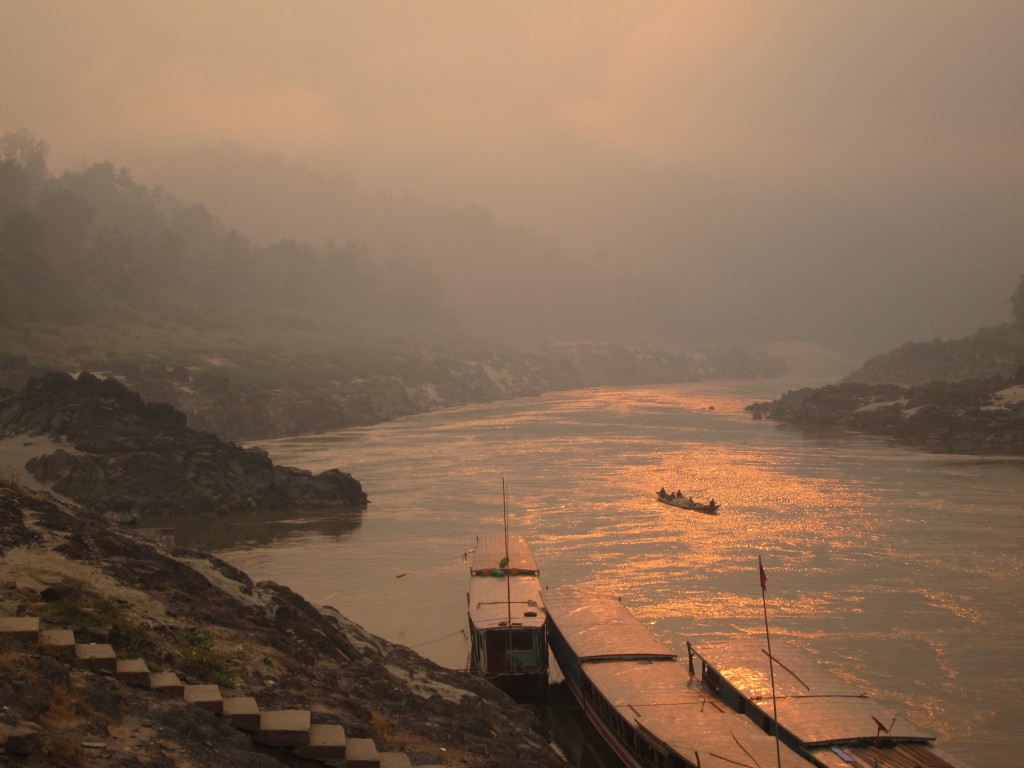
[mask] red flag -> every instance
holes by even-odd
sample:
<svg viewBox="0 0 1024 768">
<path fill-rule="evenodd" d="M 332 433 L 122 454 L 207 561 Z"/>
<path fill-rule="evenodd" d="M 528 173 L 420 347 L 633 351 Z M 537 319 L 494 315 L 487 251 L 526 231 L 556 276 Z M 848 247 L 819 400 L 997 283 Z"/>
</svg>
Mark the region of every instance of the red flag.
<svg viewBox="0 0 1024 768">
<path fill-rule="evenodd" d="M 761 588 L 763 593 L 766 591 L 767 577 L 761 561 L 761 557 L 759 555 L 759 571 Z"/>
</svg>

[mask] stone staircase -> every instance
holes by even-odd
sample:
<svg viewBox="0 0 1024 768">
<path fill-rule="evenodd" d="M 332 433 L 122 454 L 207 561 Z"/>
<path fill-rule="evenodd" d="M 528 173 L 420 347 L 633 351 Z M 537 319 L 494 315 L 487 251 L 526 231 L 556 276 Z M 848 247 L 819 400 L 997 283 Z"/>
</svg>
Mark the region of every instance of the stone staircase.
<svg viewBox="0 0 1024 768">
<path fill-rule="evenodd" d="M 297 757 L 341 768 L 413 768 L 409 758 L 404 752 L 382 752 L 377 750 L 373 738 L 349 738 L 341 724 L 312 724 L 310 710 L 261 710 L 254 698 L 245 696 L 224 698 L 218 685 L 209 684 L 184 684 L 175 672 L 151 672 L 143 659 L 119 659 L 111 645 L 98 643 L 77 643 L 73 631 L 66 629 L 42 629 L 39 617 L 0 617 L 0 649 L 36 650 L 78 668 L 113 677 L 122 684 L 149 689 L 159 694 L 183 700 L 183 704 L 203 708 L 222 718 L 234 728 L 248 733 L 253 741 L 262 745 L 290 750 Z M 436 765 L 420 768 L 442 768 Z"/>
</svg>

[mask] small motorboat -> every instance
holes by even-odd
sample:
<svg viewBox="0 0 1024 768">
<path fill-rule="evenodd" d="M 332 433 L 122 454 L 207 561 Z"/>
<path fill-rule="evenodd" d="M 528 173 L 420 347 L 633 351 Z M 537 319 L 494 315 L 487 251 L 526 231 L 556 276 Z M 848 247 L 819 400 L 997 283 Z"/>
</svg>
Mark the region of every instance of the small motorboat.
<svg viewBox="0 0 1024 768">
<path fill-rule="evenodd" d="M 712 500 L 706 503 L 695 501 L 692 496 L 688 497 L 684 496 L 680 493 L 667 493 L 662 489 L 656 493 L 657 499 L 663 503 L 682 509 L 697 511 L 706 514 L 716 514 L 721 505 Z"/>
</svg>

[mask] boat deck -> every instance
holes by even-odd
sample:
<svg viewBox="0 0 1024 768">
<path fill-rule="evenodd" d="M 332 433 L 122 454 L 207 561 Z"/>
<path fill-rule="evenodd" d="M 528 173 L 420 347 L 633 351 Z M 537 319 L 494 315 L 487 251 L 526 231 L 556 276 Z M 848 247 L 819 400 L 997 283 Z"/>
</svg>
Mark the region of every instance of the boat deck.
<svg viewBox="0 0 1024 768">
<path fill-rule="evenodd" d="M 964 765 L 936 752 L 929 746 L 935 734 L 893 714 L 866 692 L 847 684 L 827 669 L 793 647 L 773 641 L 774 674 L 779 730 L 786 741 L 805 751 L 821 766 L 851 768 L 884 768 L 915 765 L 933 768 L 960 768 Z M 774 723 L 771 678 L 767 645 L 763 639 L 745 638 L 690 646 L 691 662 L 698 659 L 697 675 L 727 703 L 762 725 Z"/>
<path fill-rule="evenodd" d="M 541 594 L 541 583 L 539 577 L 530 575 L 505 578 L 473 576 L 469 596 L 469 615 L 473 624 L 479 631 L 509 626 L 518 627 L 542 629 L 546 620 L 546 613 Z"/>
<path fill-rule="evenodd" d="M 543 629 L 546 618 L 538 565 L 525 538 L 517 535 L 507 535 L 508 567 L 501 568 L 501 562 L 506 556 L 506 536 L 501 533 L 479 536 L 472 564 L 468 607 L 471 623 L 479 630 L 484 630 L 511 626 L 527 628 Z"/>
<path fill-rule="evenodd" d="M 569 644 L 575 657 L 580 661 L 640 659 L 647 660 L 677 660 L 677 655 L 663 644 L 617 599 L 598 596 L 580 590 L 561 589 L 548 591 L 545 602 L 550 612 L 554 605 L 558 615 L 552 619 Z"/>
<path fill-rule="evenodd" d="M 506 556 L 506 546 L 509 560 L 507 566 L 510 575 L 522 575 L 526 574 L 539 575 L 539 568 L 525 537 L 519 535 L 485 534 L 478 537 L 471 566 L 471 574 L 476 575 L 484 575 L 495 570 L 501 570 L 501 562 Z"/>
<path fill-rule="evenodd" d="M 557 661 L 591 721 L 628 766 L 700 766 L 704 768 L 775 766 L 778 747 L 783 768 L 809 768 L 812 764 L 764 732 L 751 721 L 715 699 L 664 644 L 655 637 L 619 600 L 576 590 L 554 590 L 546 593 L 551 643 Z"/>
</svg>

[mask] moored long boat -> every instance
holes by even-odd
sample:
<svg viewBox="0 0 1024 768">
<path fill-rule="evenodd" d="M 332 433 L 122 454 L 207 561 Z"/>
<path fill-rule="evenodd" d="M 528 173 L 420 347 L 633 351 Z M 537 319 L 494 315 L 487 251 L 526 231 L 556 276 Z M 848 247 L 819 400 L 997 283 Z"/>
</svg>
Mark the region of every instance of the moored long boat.
<svg viewBox="0 0 1024 768">
<path fill-rule="evenodd" d="M 763 639 L 743 638 L 688 647 L 691 668 L 699 679 L 724 702 L 766 730 L 776 731 L 786 744 L 821 768 L 967 768 L 966 764 L 939 750 L 932 744 L 937 735 L 892 714 L 865 692 L 847 684 L 796 649 L 773 640 L 772 655 L 775 682 L 774 705 L 767 645 Z"/>
<path fill-rule="evenodd" d="M 546 632 L 546 612 L 541 591 L 540 570 L 525 538 L 517 535 L 490 534 L 478 537 L 470 571 L 470 587 L 467 596 L 471 645 L 469 668 L 510 693 L 517 695 L 532 695 L 546 688 L 548 672 L 548 652 Z"/>
<path fill-rule="evenodd" d="M 561 589 L 546 592 L 545 601 L 548 613 L 548 640 L 555 659 L 590 722 L 628 768 L 765 768 L 781 762 L 782 768 L 810 768 L 811 763 L 761 730 L 750 720 L 717 701 L 666 646 L 641 624 L 618 599 L 579 590 Z"/>
</svg>

